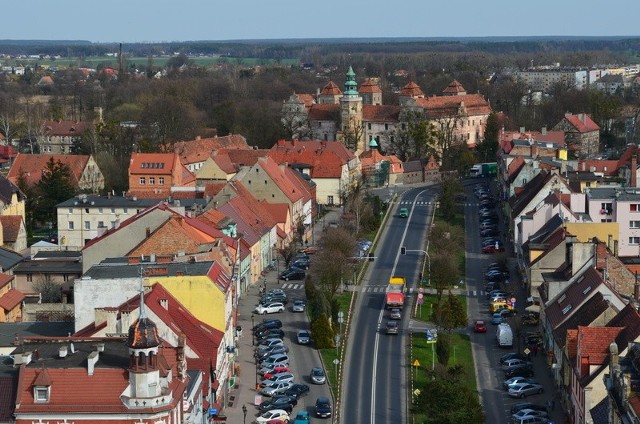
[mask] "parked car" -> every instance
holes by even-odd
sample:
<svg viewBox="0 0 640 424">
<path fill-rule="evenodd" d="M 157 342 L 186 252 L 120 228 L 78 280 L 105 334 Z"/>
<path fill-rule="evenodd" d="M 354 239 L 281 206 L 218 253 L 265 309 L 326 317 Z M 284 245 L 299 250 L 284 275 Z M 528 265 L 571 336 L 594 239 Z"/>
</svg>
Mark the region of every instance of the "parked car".
<svg viewBox="0 0 640 424">
<path fill-rule="evenodd" d="M 277 338 L 270 338 L 261 342 L 257 347 L 258 350 L 263 349 L 277 345 L 283 345 L 284 343 L 283 339 Z"/>
<path fill-rule="evenodd" d="M 315 246 L 308 246 L 300 250 L 300 252 L 304 253 L 309 255 L 317 253 L 319 250 L 319 248 Z"/>
<path fill-rule="evenodd" d="M 486 333 L 487 330 L 485 322 L 482 320 L 477 320 L 474 325 L 474 332 L 477 333 Z"/>
<path fill-rule="evenodd" d="M 533 377 L 534 373 L 531 367 L 527 366 L 514 366 L 504 370 L 504 374 L 505 378 L 509 378 L 518 376 L 527 377 Z"/>
<path fill-rule="evenodd" d="M 280 274 L 280 279 L 285 280 L 283 281 L 296 280 L 301 280 L 305 278 L 306 274 L 305 270 L 300 268 L 292 267 L 291 267 Z"/>
<path fill-rule="evenodd" d="M 285 372 L 274 375 L 267 379 L 263 379 L 260 384 L 263 387 L 272 386 L 281 383 L 293 382 L 294 378 L 293 374 L 289 372 Z"/>
<path fill-rule="evenodd" d="M 549 419 L 545 417 L 527 416 L 523 416 L 525 417 L 515 418 L 517 417 L 512 417 L 511 423 L 514 424 L 546 424 L 550 423 Z"/>
<path fill-rule="evenodd" d="M 259 304 L 264 305 L 266 305 L 271 303 L 278 302 L 282 303 L 286 305 L 288 303 L 288 299 L 286 294 L 272 293 L 273 294 L 268 294 L 261 297 L 259 301 Z"/>
<path fill-rule="evenodd" d="M 278 355 L 271 356 L 267 358 L 261 362 L 261 366 L 276 365 L 288 366 L 289 364 L 289 358 L 287 354 L 276 354 Z"/>
<path fill-rule="evenodd" d="M 487 254 L 499 252 L 503 252 L 504 251 L 504 247 L 501 243 L 498 243 L 494 244 L 490 244 L 486 246 L 482 247 L 482 253 L 487 253 Z"/>
<path fill-rule="evenodd" d="M 534 313 L 530 313 L 523 315 L 521 318 L 521 324 L 524 325 L 534 326 L 538 325 L 539 321 L 539 315 Z"/>
<path fill-rule="evenodd" d="M 278 328 L 278 329 L 282 327 L 282 323 L 281 320 L 277 319 L 265 319 L 261 323 L 255 324 L 257 325 L 253 328 L 254 332 L 259 331 L 265 329 Z"/>
<path fill-rule="evenodd" d="M 402 318 L 402 314 L 400 309 L 398 308 L 392 308 L 390 311 L 390 316 L 389 314 L 390 319 L 399 320 Z"/>
<path fill-rule="evenodd" d="M 285 410 L 279 409 L 276 409 L 265 412 L 256 419 L 256 423 L 265 423 L 265 424 L 271 420 L 280 419 L 284 420 L 285 422 L 289 421 L 289 414 Z"/>
<path fill-rule="evenodd" d="M 296 258 L 290 263 L 291 267 L 299 268 L 300 269 L 304 270 L 308 270 L 311 264 L 310 257 L 307 256 L 303 257 Z"/>
<path fill-rule="evenodd" d="M 320 397 L 316 399 L 315 409 L 315 413 L 317 417 L 328 418 L 332 416 L 332 409 L 331 404 L 329 399 L 325 397 Z"/>
<path fill-rule="evenodd" d="M 275 375 L 280 373 L 291 372 L 291 370 L 286 366 L 275 366 L 273 369 L 268 371 L 261 374 L 263 379 L 268 379 Z"/>
<path fill-rule="evenodd" d="M 254 311 L 259 314 L 266 314 L 282 312 L 286 309 L 283 303 L 279 302 L 274 302 L 266 305 L 258 305 L 255 309 Z"/>
<path fill-rule="evenodd" d="M 488 229 L 480 230 L 480 236 L 483 237 L 487 237 L 491 236 L 493 237 L 498 236 L 500 235 L 500 231 L 496 228 L 490 228 Z"/>
<path fill-rule="evenodd" d="M 275 363 L 277 364 L 267 364 L 262 367 L 258 370 L 258 374 L 265 376 L 269 374 L 272 375 L 275 373 L 289 371 L 288 365 L 282 365 Z"/>
<path fill-rule="evenodd" d="M 308 424 L 310 421 L 309 413 L 306 411 L 299 411 L 296 416 L 294 421 L 293 424 Z"/>
<path fill-rule="evenodd" d="M 529 361 L 517 358 L 512 358 L 514 359 L 509 359 L 505 361 L 502 365 L 503 370 L 511 367 L 518 366 L 526 366 L 530 367 L 533 365 Z"/>
<path fill-rule="evenodd" d="M 513 386 L 509 388 L 508 392 L 509 396 L 517 398 L 524 398 L 530 395 L 543 393 L 544 390 L 542 384 L 525 383 L 521 383 Z"/>
<path fill-rule="evenodd" d="M 511 414 L 517 413 L 519 411 L 523 409 L 527 409 L 540 410 L 548 413 L 548 411 L 547 407 L 541 404 L 534 403 L 530 402 L 522 402 L 511 405 L 511 411 L 510 409 Z"/>
<path fill-rule="evenodd" d="M 287 389 L 284 393 L 284 395 L 289 396 L 291 396 L 297 399 L 305 395 L 309 392 L 309 387 L 308 385 L 297 383 L 299 384 L 294 384 Z"/>
<path fill-rule="evenodd" d="M 501 356 L 500 361 L 500 365 L 503 365 L 507 360 L 514 359 L 519 359 L 526 360 L 527 358 L 523 355 L 519 353 L 515 352 L 511 352 Z"/>
<path fill-rule="evenodd" d="M 304 312 L 306 307 L 306 305 L 305 301 L 301 300 L 295 300 L 292 305 L 292 311 L 295 312 Z"/>
<path fill-rule="evenodd" d="M 284 353 L 288 353 L 289 349 L 286 345 L 282 344 L 283 345 L 276 345 L 271 347 L 256 351 L 254 356 L 259 362 L 271 356 L 278 354 Z"/>
<path fill-rule="evenodd" d="M 399 329 L 398 322 L 396 321 L 391 321 L 391 320 L 386 322 L 385 330 L 386 334 L 391 335 L 395 335 L 399 334 Z"/>
<path fill-rule="evenodd" d="M 257 332 L 254 334 L 258 342 L 259 343 L 260 343 L 265 340 L 271 338 L 278 338 L 282 339 L 284 336 L 284 332 L 282 329 L 278 328 L 272 328 L 274 329 L 269 329 L 261 330 Z"/>
<path fill-rule="evenodd" d="M 311 381 L 315 384 L 325 384 L 326 382 L 326 375 L 323 368 L 317 367 L 312 368 L 310 375 L 311 379 Z"/>
<path fill-rule="evenodd" d="M 291 387 L 293 383 L 289 382 L 285 382 L 281 383 L 278 383 L 274 385 L 262 387 L 259 391 L 262 395 L 267 396 L 274 396 L 279 394 L 283 394 L 285 391 Z"/>
<path fill-rule="evenodd" d="M 276 409 L 281 409 L 288 410 L 287 406 L 291 406 L 291 410 L 292 408 L 297 405 L 297 399 L 293 397 L 284 395 L 279 395 L 268 399 L 262 402 L 258 406 L 259 411 L 266 411 Z"/>
<path fill-rule="evenodd" d="M 515 385 L 513 384 L 528 383 L 534 383 L 538 384 L 538 382 L 536 379 L 525 377 L 513 377 L 504 381 L 503 382 L 503 389 L 508 390 L 510 386 Z"/>
<path fill-rule="evenodd" d="M 516 418 L 516 419 L 520 418 L 529 417 L 542 417 L 546 418 L 549 414 L 545 411 L 529 409 L 522 409 L 516 413 L 512 414 L 512 418 Z"/>
<path fill-rule="evenodd" d="M 310 343 L 311 335 L 309 331 L 307 330 L 299 330 L 297 333 L 297 340 L 298 344 L 308 344 Z"/>
</svg>

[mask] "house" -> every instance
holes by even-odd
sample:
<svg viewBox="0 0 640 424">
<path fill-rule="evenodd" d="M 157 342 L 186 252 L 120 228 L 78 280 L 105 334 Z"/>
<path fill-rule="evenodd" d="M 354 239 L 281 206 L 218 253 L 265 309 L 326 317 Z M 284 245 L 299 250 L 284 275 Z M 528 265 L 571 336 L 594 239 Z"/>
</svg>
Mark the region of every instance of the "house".
<svg viewBox="0 0 640 424">
<path fill-rule="evenodd" d="M 386 185 L 394 185 L 399 183 L 404 180 L 403 175 L 404 174 L 403 163 L 394 155 L 384 155 L 377 149 L 370 149 L 361 153 L 359 157 L 360 161 L 362 177 L 365 185 L 369 186 L 378 187 Z M 420 172 L 419 181 L 424 181 L 424 177 L 423 172 Z"/>
<path fill-rule="evenodd" d="M 24 293 L 14 287 L 14 276 L 8 274 L 0 273 L 0 323 L 13 322 L 18 322 L 22 320 L 22 302 L 25 297 Z"/>
<path fill-rule="evenodd" d="M 12 146 L 3 144 L 0 147 L 0 169 L 10 168 L 18 153 L 16 149 Z M 4 143 L 4 136 L 0 136 L 0 143 Z"/>
<path fill-rule="evenodd" d="M 74 281 L 82 275 L 82 269 L 81 256 L 80 252 L 42 252 L 30 259 L 26 259 L 21 262 L 12 270 L 15 277 L 15 287 L 21 291 L 28 294 L 40 292 L 39 287 L 50 283 L 54 283 L 60 286 L 60 290 L 62 294 L 62 300 L 65 304 L 67 299 L 71 299 Z M 44 303 L 49 303 L 45 299 Z"/>
<path fill-rule="evenodd" d="M 175 348 L 184 343 L 186 361 L 188 369 L 202 370 L 202 386 L 203 402 L 210 404 L 226 404 L 229 381 L 235 374 L 234 366 L 231 362 L 232 357 L 226 353 L 224 333 L 198 320 L 174 297 L 160 284 L 155 284 L 144 292 L 144 313 L 156 324 L 159 337 L 168 345 Z M 116 307 L 100 308 L 95 309 L 95 321 L 74 334 L 74 337 L 126 337 L 128 327 L 137 320 L 141 313 L 140 302 L 142 297 L 137 295 Z M 234 341 L 226 339 L 226 343 Z"/>
<path fill-rule="evenodd" d="M 2 246 L 20 253 L 27 248 L 27 233 L 23 217 L 19 215 L 2 215 L 0 218 L 0 225 L 2 229 Z"/>
<path fill-rule="evenodd" d="M 156 325 L 142 313 L 140 318 L 130 327 L 126 338 L 86 338 L 66 337 L 55 339 L 26 339 L 12 354 L 19 369 L 14 422 L 22 424 L 38 421 L 62 422 L 72 416 L 75 423 L 109 422 L 126 423 L 154 422 L 159 420 L 168 423 L 183 423 L 188 418 L 191 422 L 202 421 L 201 372 L 188 372 L 183 344 L 176 348 L 169 347 L 159 337 Z M 190 405 L 192 398 L 197 404 Z"/>
<path fill-rule="evenodd" d="M 14 184 L 18 185 L 18 181 L 23 180 L 26 185 L 32 187 L 36 185 L 42 177 L 43 170 L 47 169 L 47 165 L 50 161 L 59 162 L 67 166 L 71 173 L 71 183 L 78 192 L 85 192 L 96 193 L 104 188 L 104 177 L 102 173 L 94 159 L 91 155 L 70 155 L 48 154 L 26 154 L 20 153 L 16 158 L 8 173 L 7 178 Z"/>
<path fill-rule="evenodd" d="M 564 117 L 553 129 L 557 131 L 565 131 L 565 141 L 568 149 L 571 155 L 578 158 L 592 159 L 600 155 L 600 139 L 599 134 L 600 128 L 591 118 L 588 114 L 581 113 L 576 115 L 567 112 Z"/>
<path fill-rule="evenodd" d="M 23 221 L 25 220 L 25 208 L 26 196 L 16 184 L 3 175 L 0 175 L 0 215 L 7 216 L 11 216 L 15 215 L 20 216 Z"/>
<path fill-rule="evenodd" d="M 129 179 L 129 195 L 132 196 L 150 198 L 161 198 L 170 196 L 173 188 L 186 187 L 191 187 L 195 186 L 195 177 L 181 162 L 177 153 L 132 153 L 128 171 Z"/>
<path fill-rule="evenodd" d="M 42 125 L 42 131 L 37 140 L 41 153 L 46 154 L 64 155 L 73 153 L 74 148 L 74 144 L 81 140 L 85 133 L 93 129 L 93 123 L 90 121 L 72 121 L 56 120 L 54 121 L 44 121 Z M 52 85 L 54 81 L 50 81 L 51 84 L 47 84 L 47 86 Z"/>
<path fill-rule="evenodd" d="M 620 74 L 607 74 L 596 80 L 594 84 L 595 88 L 600 91 L 610 95 L 621 94 L 625 88 L 630 87 L 630 83 L 626 81 L 624 75 Z"/>
<path fill-rule="evenodd" d="M 179 155 L 180 161 L 191 172 L 195 174 L 202 167 L 204 163 L 215 151 L 223 149 L 236 149 L 247 150 L 250 148 L 247 144 L 246 140 L 243 136 L 235 134 L 231 134 L 226 136 L 207 138 L 196 137 L 196 140 L 176 142 L 174 146 L 175 152 Z"/>
</svg>

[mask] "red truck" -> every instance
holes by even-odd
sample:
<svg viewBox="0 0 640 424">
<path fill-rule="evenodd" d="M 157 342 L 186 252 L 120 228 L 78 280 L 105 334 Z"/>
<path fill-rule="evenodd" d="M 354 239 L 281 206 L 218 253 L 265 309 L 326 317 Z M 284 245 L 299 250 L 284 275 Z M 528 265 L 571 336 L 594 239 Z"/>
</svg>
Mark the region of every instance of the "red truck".
<svg viewBox="0 0 640 424">
<path fill-rule="evenodd" d="M 385 306 L 388 309 L 397 308 L 401 309 L 404 305 L 405 301 L 406 281 L 404 277 L 399 277 L 395 276 L 390 278 L 386 293 Z"/>
</svg>

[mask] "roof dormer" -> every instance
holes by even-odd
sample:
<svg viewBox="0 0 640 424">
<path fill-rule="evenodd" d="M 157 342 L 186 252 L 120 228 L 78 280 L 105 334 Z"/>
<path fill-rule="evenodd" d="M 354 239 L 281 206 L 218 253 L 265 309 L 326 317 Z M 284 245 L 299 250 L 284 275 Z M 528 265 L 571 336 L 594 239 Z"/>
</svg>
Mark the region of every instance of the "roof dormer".
<svg viewBox="0 0 640 424">
<path fill-rule="evenodd" d="M 38 374 L 36 378 L 33 383 L 33 392 L 34 402 L 39 403 L 45 403 L 49 402 L 51 393 L 51 379 L 47 370 L 44 367 Z"/>
</svg>

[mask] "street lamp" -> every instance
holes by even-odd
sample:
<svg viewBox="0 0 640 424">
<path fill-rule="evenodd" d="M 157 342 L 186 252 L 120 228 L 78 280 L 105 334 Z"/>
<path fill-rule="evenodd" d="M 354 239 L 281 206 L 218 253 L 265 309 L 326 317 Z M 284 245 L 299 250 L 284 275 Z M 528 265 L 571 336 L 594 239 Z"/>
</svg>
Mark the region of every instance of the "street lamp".
<svg viewBox="0 0 640 424">
<path fill-rule="evenodd" d="M 427 259 L 428 269 L 428 276 L 427 283 L 429 286 L 430 282 L 431 271 L 430 262 L 430 257 L 429 253 L 425 250 L 419 249 L 408 249 L 407 250 L 405 246 L 401 247 L 401 254 L 404 255 L 408 252 L 421 252 L 425 254 Z M 421 277 L 424 273 L 424 265 L 423 263 L 423 268 L 421 274 L 420 273 Z"/>
<path fill-rule="evenodd" d="M 244 420 L 244 424 L 246 424 L 247 409 L 246 405 L 243 404 L 242 409 Z"/>
</svg>

